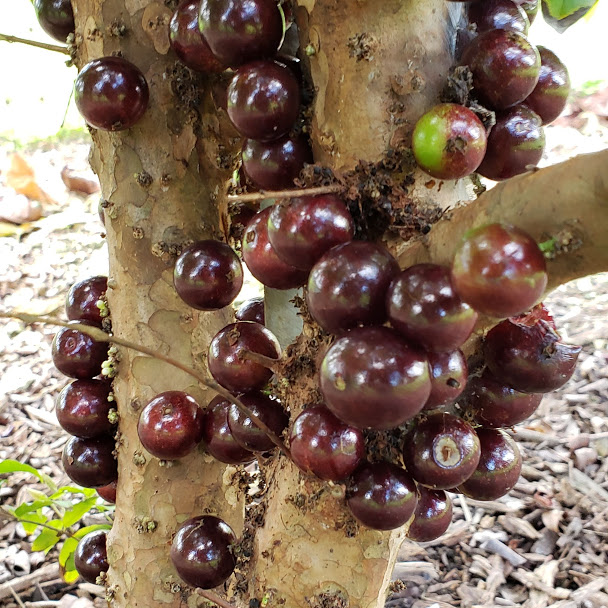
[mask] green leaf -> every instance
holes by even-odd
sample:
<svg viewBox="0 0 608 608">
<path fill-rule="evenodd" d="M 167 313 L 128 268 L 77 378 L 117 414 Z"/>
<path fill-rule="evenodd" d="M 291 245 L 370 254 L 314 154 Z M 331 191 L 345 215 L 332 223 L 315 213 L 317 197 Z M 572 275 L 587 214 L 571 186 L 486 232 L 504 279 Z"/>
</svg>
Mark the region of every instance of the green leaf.
<svg viewBox="0 0 608 608">
<path fill-rule="evenodd" d="M 97 499 L 94 496 L 76 504 L 65 513 L 62 519 L 63 524 L 67 529 L 80 520 L 86 513 L 96 506 Z"/>
<path fill-rule="evenodd" d="M 589 9 L 599 0 L 544 0 L 544 3 L 547 7 L 549 14 L 556 19 L 560 20 L 572 15 L 581 9 Z"/>
<path fill-rule="evenodd" d="M 97 524 L 95 525 L 87 526 L 80 529 L 73 535 L 77 539 L 81 539 L 87 534 L 94 531 L 103 529 L 107 530 L 111 529 L 111 525 L 107 524 Z"/>
<path fill-rule="evenodd" d="M 54 493 L 49 497 L 54 500 L 63 498 L 63 494 L 82 494 L 85 498 L 89 498 L 93 496 L 97 496 L 96 490 L 91 488 L 85 488 L 74 486 L 63 486 Z"/>
<path fill-rule="evenodd" d="M 47 552 L 56 545 L 60 538 L 57 532 L 54 531 L 47 528 L 44 528 L 41 532 L 36 538 L 33 542 L 31 548 L 32 551 L 43 551 Z"/>
<path fill-rule="evenodd" d="M 39 511 L 41 508 L 49 506 L 53 504 L 51 500 L 45 497 L 43 500 L 37 500 L 33 502 L 29 503 L 24 503 L 20 505 L 15 509 L 13 513 L 16 518 L 32 519 L 28 514 Z M 48 518 L 44 518 L 43 522 L 44 521 Z"/>
<path fill-rule="evenodd" d="M 65 540 L 59 554 L 58 559 L 59 563 L 62 568 L 66 567 L 68 559 L 74 552 L 78 544 L 78 540 L 72 537 Z"/>
<path fill-rule="evenodd" d="M 15 460 L 8 459 L 0 462 L 0 474 L 6 473 L 23 472 L 27 472 L 35 475 L 38 479 L 42 481 L 42 474 L 38 472 L 35 468 L 29 465 L 21 463 Z"/>
<path fill-rule="evenodd" d="M 542 10 L 545 21 L 561 34 L 571 26 L 582 18 L 596 5 L 599 0 L 542 0 Z"/>
<path fill-rule="evenodd" d="M 30 520 L 27 522 L 20 520 L 27 535 L 33 534 L 39 526 L 37 525 L 40 523 L 46 523 L 48 518 L 40 513 L 30 513 L 25 519 Z"/>
</svg>

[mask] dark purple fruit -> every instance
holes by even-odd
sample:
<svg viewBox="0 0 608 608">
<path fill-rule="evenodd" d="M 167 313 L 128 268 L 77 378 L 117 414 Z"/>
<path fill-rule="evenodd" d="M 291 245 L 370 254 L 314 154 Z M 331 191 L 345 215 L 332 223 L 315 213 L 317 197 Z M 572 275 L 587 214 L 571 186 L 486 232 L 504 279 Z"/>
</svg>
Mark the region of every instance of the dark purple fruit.
<svg viewBox="0 0 608 608">
<path fill-rule="evenodd" d="M 480 457 L 480 444 L 475 430 L 465 421 L 453 415 L 445 413 L 437 413 L 422 418 L 405 436 L 403 456 L 405 466 L 418 483 L 434 489 L 450 489 L 465 481 L 475 471 Z"/>
<path fill-rule="evenodd" d="M 34 0 L 33 3 L 37 19 L 43 30 L 50 36 L 56 40 L 65 43 L 68 35 L 74 33 L 75 27 L 74 18 L 71 0 Z"/>
<path fill-rule="evenodd" d="M 427 354 L 431 376 L 431 393 L 425 404 L 424 409 L 429 410 L 434 409 L 442 405 L 453 403 L 457 399 L 467 386 L 468 370 L 465 356 L 459 349 L 454 351 L 441 353 L 429 352 Z"/>
<path fill-rule="evenodd" d="M 136 124 L 146 111 L 149 99 L 149 90 L 145 77 L 137 67 L 122 57 L 110 56 L 94 60 L 83 67 L 76 79 L 74 87 L 77 108 L 88 124 L 96 128 L 109 131 L 117 131 L 130 128 Z"/>
<path fill-rule="evenodd" d="M 412 150 L 417 163 L 421 169 L 430 175 L 439 179 L 451 180 L 463 178 L 475 171 L 482 161 L 485 153 L 487 137 L 486 130 L 477 115 L 467 108 L 454 103 L 443 103 L 433 107 L 416 122 L 412 137 Z"/>
<path fill-rule="evenodd" d="M 110 433 L 114 426 L 107 417 L 111 409 L 116 405 L 108 399 L 112 389 L 111 384 L 106 381 L 90 379 L 92 380 L 76 380 L 65 387 L 58 396 L 56 403 L 55 410 L 58 421 L 62 428 L 72 435 L 84 438 L 93 437 Z"/>
<path fill-rule="evenodd" d="M 278 139 L 287 134 L 296 122 L 299 112 L 300 86 L 291 69 L 279 62 L 266 60 L 250 62 L 238 69 L 228 88 L 227 107 L 228 116 L 239 133 L 245 137 L 260 141 L 270 141 Z"/>
<path fill-rule="evenodd" d="M 87 534 L 79 541 L 74 553 L 74 566 L 82 578 L 89 583 L 96 584 L 98 577 L 103 573 L 108 571 L 109 567 L 107 556 L 106 542 L 107 534 L 106 530 L 97 530 Z"/>
<path fill-rule="evenodd" d="M 269 207 L 256 214 L 247 227 L 243 236 L 242 245 L 243 260 L 254 277 L 266 286 L 275 289 L 289 289 L 301 286 L 307 280 L 308 272 L 289 265 L 279 258 L 269 241 L 268 232 L 268 218 L 273 208 Z"/>
<path fill-rule="evenodd" d="M 174 270 L 174 286 L 181 299 L 195 309 L 207 311 L 220 309 L 230 304 L 236 297 L 240 291 L 243 283 L 243 272 L 240 260 L 233 249 L 228 245 L 219 241 L 211 240 L 203 240 L 195 243 L 186 248 L 178 258 Z"/>
<path fill-rule="evenodd" d="M 478 169 L 478 174 L 495 181 L 500 181 L 523 173 L 534 168 L 541 159 L 545 145 L 545 135 L 540 116 L 524 105 L 518 105 L 505 111 L 496 114 L 496 123 L 489 134 L 487 151 L 484 160 Z"/>
<path fill-rule="evenodd" d="M 65 472 L 72 481 L 84 487 L 95 488 L 105 486 L 116 480 L 118 476 L 117 467 L 117 462 L 114 456 L 115 442 L 111 436 L 101 436 L 93 438 L 85 438 L 71 437 L 64 447 L 62 458 L 62 462 Z"/>
<path fill-rule="evenodd" d="M 264 325 L 265 321 L 264 302 L 264 298 L 253 298 L 253 299 L 243 302 L 234 315 L 238 321 L 252 321 Z"/>
<path fill-rule="evenodd" d="M 468 6 L 468 19 L 471 24 L 475 24 L 477 33 L 481 33 L 490 30 L 496 29 L 511 30 L 526 35 L 530 26 L 530 22 L 524 9 L 511 0 L 485 0 Z"/>
<path fill-rule="evenodd" d="M 233 530 L 222 520 L 216 517 L 207 515 L 191 518 L 182 524 L 173 539 L 170 554 L 172 562 L 180 578 L 190 585 L 204 589 L 211 589 L 223 583 L 232 573 L 236 565 L 234 550 L 237 540 Z"/>
<path fill-rule="evenodd" d="M 521 229 L 507 224 L 489 224 L 470 230 L 465 236 L 454 256 L 452 268 L 452 282 L 457 292 L 464 301 L 481 313 L 496 318 L 504 318 L 521 314 L 536 304 L 543 295 L 548 280 L 544 256 L 534 239 Z"/>
<path fill-rule="evenodd" d="M 246 358 L 249 351 L 274 359 L 278 359 L 281 352 L 280 346 L 275 336 L 262 325 L 251 322 L 238 322 L 229 325 L 218 332 L 210 344 L 208 358 L 208 365 L 212 376 L 218 383 L 230 391 L 237 393 L 260 389 L 265 385 L 272 376 L 272 371 L 258 362 Z"/>
<path fill-rule="evenodd" d="M 229 407 L 228 423 L 234 439 L 243 447 L 253 452 L 264 452 L 272 449 L 276 446 L 266 433 L 262 430 L 245 414 L 234 404 Z M 289 417 L 279 402 L 272 399 L 260 392 L 252 391 L 239 396 L 240 401 L 252 411 L 276 436 L 280 437 L 287 426 L 289 421 Z"/>
<path fill-rule="evenodd" d="M 399 270 L 397 262 L 384 246 L 370 242 L 360 241 L 353 241 L 337 246 L 327 252 L 312 268 L 308 280 L 306 297 L 310 313 L 320 326 L 328 332 L 336 333 L 361 325 L 381 325 L 387 318 L 385 301 L 387 289 Z"/>
<path fill-rule="evenodd" d="M 290 265 L 308 271 L 326 251 L 337 245 L 351 241 L 354 235 L 354 223 L 346 206 L 340 198 L 332 194 L 325 194 L 320 196 L 285 199 L 272 208 L 268 221 L 268 238 L 277 256 Z"/>
<path fill-rule="evenodd" d="M 539 80 L 535 88 L 529 96 L 525 99 L 524 104 L 539 115 L 544 125 L 552 122 L 561 114 L 565 107 L 571 86 L 569 74 L 567 68 L 554 53 L 545 47 L 538 46 L 541 59 L 541 66 Z"/>
<path fill-rule="evenodd" d="M 458 296 L 452 284 L 450 268 L 433 264 L 417 264 L 403 271 L 395 277 L 387 293 L 387 304 L 388 316 L 392 326 L 407 338 L 416 342 L 427 350 L 440 351 L 452 351 L 460 347 L 471 334 L 478 316 L 476 312 Z"/>
<path fill-rule="evenodd" d="M 389 530 L 397 528 L 403 525 L 408 521 L 415 511 L 417 500 L 416 484 L 409 474 L 402 468 L 394 464 L 382 461 L 374 463 L 364 463 L 356 470 L 348 481 L 346 495 L 347 506 L 355 518 L 364 525 L 373 529 L 382 530 Z"/>
<path fill-rule="evenodd" d="M 104 342 L 98 342 L 89 336 L 77 330 L 64 327 L 57 332 L 52 343 L 52 355 L 53 363 L 60 372 L 67 376 L 79 379 L 91 379 L 101 373 L 101 365 L 108 357 L 108 344 Z M 78 321 L 84 325 L 95 326 L 92 322 L 85 321 Z"/>
<path fill-rule="evenodd" d="M 409 346 L 406 341 L 393 330 L 385 327 L 366 327 L 351 330 L 333 344 L 323 359 L 320 371 L 320 388 L 329 409 L 341 420 L 358 428 L 389 429 L 394 428 L 416 415 L 423 407 L 429 396 L 431 388 L 428 363 L 424 353 Z"/>
<path fill-rule="evenodd" d="M 484 354 L 487 365 L 497 379 L 503 381 L 518 391 L 529 393 L 545 393 L 558 389 L 571 379 L 582 347 L 564 344 L 552 325 L 543 319 L 529 325 L 520 322 L 516 319 L 508 319 L 498 324 L 487 334 L 484 344 Z"/>
<path fill-rule="evenodd" d="M 288 136 L 271 142 L 261 142 L 249 139 L 244 142 L 242 153 L 243 170 L 254 186 L 263 190 L 279 190 L 294 187 L 294 181 L 299 175 L 304 166 L 313 162 L 312 152 L 307 139 L 302 136 L 292 137 Z"/>
<path fill-rule="evenodd" d="M 139 438 L 144 448 L 154 456 L 163 460 L 172 460 L 181 458 L 192 452 L 202 438 L 203 430 L 203 412 L 195 400 L 189 395 L 181 391 L 169 391 L 158 394 L 141 410 L 137 430 Z"/>
<path fill-rule="evenodd" d="M 72 285 L 68 292 L 66 299 L 66 314 L 69 320 L 89 321 L 101 328 L 103 319 L 100 313 L 100 309 L 97 304 L 105 294 L 107 290 L 107 277 L 103 276 L 96 276 L 78 282 Z"/>
<path fill-rule="evenodd" d="M 443 490 L 433 490 L 418 484 L 418 501 L 414 514 L 414 518 L 408 529 L 406 536 L 411 540 L 418 542 L 427 542 L 437 539 L 446 532 L 452 520 L 452 502 L 449 496 Z"/>
<path fill-rule="evenodd" d="M 203 438 L 207 452 L 221 462 L 228 464 L 236 464 L 249 463 L 255 459 L 255 455 L 237 443 L 233 435 L 228 422 L 228 415 L 231 404 L 230 402 L 218 396 L 209 403 L 204 418 L 204 423 Z"/>
<path fill-rule="evenodd" d="M 179 5 L 170 21 L 169 32 L 171 47 L 183 64 L 196 71 L 207 73 L 217 73 L 222 72 L 227 68 L 213 54 L 207 42 L 199 30 L 199 0 L 186 0 Z"/>
<path fill-rule="evenodd" d="M 199 28 L 216 58 L 224 64 L 234 68 L 246 62 L 269 57 L 275 54 L 279 47 L 283 34 L 283 24 L 276 0 L 202 0 L 200 4 Z"/>
<path fill-rule="evenodd" d="M 361 431 L 355 427 L 349 426 L 340 420 L 323 405 L 315 405 L 304 410 L 295 420 L 292 427 L 290 437 L 290 450 L 293 462 L 304 472 L 312 473 L 321 479 L 329 481 L 339 481 L 351 475 L 365 456 L 365 448 L 364 437 Z"/>
<path fill-rule="evenodd" d="M 522 458 L 516 442 L 502 430 L 478 428 L 477 432 L 481 446 L 481 457 L 474 473 L 463 483 L 458 486 L 457 491 L 472 499 L 479 500 L 494 500 L 508 493 L 518 481 L 522 466 Z"/>
<path fill-rule="evenodd" d="M 507 428 L 515 425 L 527 419 L 536 411 L 543 397 L 541 393 L 525 393 L 517 391 L 498 379 L 486 368 L 481 376 L 473 378 L 467 388 L 467 411 L 472 421 L 484 427 L 497 428 Z"/>
<path fill-rule="evenodd" d="M 107 485 L 97 488 L 96 490 L 99 496 L 104 500 L 112 504 L 116 504 L 117 486 L 117 480 L 116 480 Z"/>
<path fill-rule="evenodd" d="M 522 102 L 532 91 L 538 82 L 540 70 L 540 56 L 537 50 L 524 36 L 513 31 L 495 29 L 483 33 L 473 39 L 464 52 L 461 63 L 469 66 L 473 75 L 474 91 L 481 102 L 494 110 L 505 109 Z"/>
</svg>

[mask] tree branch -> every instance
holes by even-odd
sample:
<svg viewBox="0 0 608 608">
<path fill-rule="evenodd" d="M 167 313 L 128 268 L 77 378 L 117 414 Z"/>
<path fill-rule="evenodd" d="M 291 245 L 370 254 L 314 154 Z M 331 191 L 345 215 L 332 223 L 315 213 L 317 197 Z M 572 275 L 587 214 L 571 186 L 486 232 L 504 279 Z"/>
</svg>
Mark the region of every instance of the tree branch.
<svg viewBox="0 0 608 608">
<path fill-rule="evenodd" d="M 167 363 L 186 373 L 208 388 L 214 391 L 238 407 L 240 411 L 250 418 L 255 425 L 262 430 L 281 451 L 291 460 L 291 455 L 289 450 L 282 440 L 249 408 L 238 398 L 233 395 L 219 384 L 186 365 L 153 349 L 108 334 L 98 328 L 78 323 L 63 321 L 53 317 L 11 311 L 9 312 L 0 312 L 0 318 L 9 318 L 18 319 L 28 324 L 42 323 L 60 326 L 80 331 L 100 342 L 113 343 L 136 351 Z"/>
<path fill-rule="evenodd" d="M 5 41 L 11 43 L 19 43 L 60 53 L 67 55 L 71 54 L 67 47 L 40 42 L 0 33 L 0 41 Z"/>
<path fill-rule="evenodd" d="M 228 196 L 228 202 L 254 202 L 269 199 L 281 199 L 305 196 L 313 196 L 331 193 L 336 193 L 341 191 L 343 186 L 336 184 L 328 186 L 322 186 L 311 188 L 276 191 L 263 191 L 252 193 L 248 193 L 237 195 L 232 195 Z"/>
<path fill-rule="evenodd" d="M 539 242 L 555 239 L 555 258 L 548 261 L 548 291 L 574 279 L 608 270 L 608 149 L 591 154 L 581 155 L 556 165 L 519 176 L 502 182 L 483 194 L 473 203 L 457 208 L 445 214 L 444 218 L 434 225 L 428 235 L 413 243 L 404 244 L 398 256 L 400 266 L 404 268 L 417 263 L 430 262 L 446 265 L 450 263 L 464 233 L 473 227 L 496 222 L 510 223 L 528 232 Z"/>
</svg>

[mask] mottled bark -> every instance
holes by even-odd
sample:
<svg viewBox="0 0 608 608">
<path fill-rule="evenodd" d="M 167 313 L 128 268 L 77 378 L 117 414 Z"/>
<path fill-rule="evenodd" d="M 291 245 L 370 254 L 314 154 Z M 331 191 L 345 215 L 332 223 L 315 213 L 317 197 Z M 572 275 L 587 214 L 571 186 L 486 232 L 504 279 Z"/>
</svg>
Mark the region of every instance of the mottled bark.
<svg viewBox="0 0 608 608">
<path fill-rule="evenodd" d="M 231 132 L 222 131 L 205 79 L 193 79 L 168 50 L 168 24 L 172 11 L 160 2 L 128 0 L 75 1 L 79 66 L 90 60 L 119 51 L 141 69 L 150 85 L 150 106 L 143 119 L 131 130 L 114 133 L 93 131 L 92 165 L 99 176 L 106 206 L 106 228 L 110 259 L 108 299 L 115 333 L 123 338 L 146 345 L 189 365 L 203 369 L 205 353 L 212 336 L 232 318 L 228 309 L 214 314 L 194 312 L 178 298 L 173 287 L 172 274 L 175 254 L 187 241 L 221 237 L 221 213 L 225 214 L 224 184 L 230 174 Z M 182 605 L 177 578 L 169 559 L 170 541 L 179 523 L 196 514 L 212 513 L 224 518 L 240 534 L 243 520 L 243 497 L 232 477 L 236 469 L 220 464 L 201 450 L 171 466 L 164 466 L 141 447 L 136 430 L 139 411 L 151 397 L 164 390 L 186 390 L 204 405 L 214 396 L 197 384 L 188 375 L 154 359 L 120 348 L 119 373 L 114 383 L 120 421 L 118 444 L 119 476 L 116 516 L 109 540 L 108 594 L 114 606 L 144 607 Z M 127 27 L 124 36 L 116 36 L 118 25 Z"/>
</svg>

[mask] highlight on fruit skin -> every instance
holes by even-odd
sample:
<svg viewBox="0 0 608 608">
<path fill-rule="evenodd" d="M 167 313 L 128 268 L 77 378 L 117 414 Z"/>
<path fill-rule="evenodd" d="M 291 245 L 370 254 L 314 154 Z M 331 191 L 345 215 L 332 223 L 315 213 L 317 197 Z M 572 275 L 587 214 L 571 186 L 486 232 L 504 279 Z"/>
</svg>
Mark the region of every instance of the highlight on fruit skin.
<svg viewBox="0 0 608 608">
<path fill-rule="evenodd" d="M 455 253 L 452 264 L 452 282 L 459 296 L 473 308 L 481 313 L 494 318 L 506 318 L 522 314 L 539 302 L 546 288 L 548 279 L 545 260 L 543 254 L 535 240 L 527 232 L 508 224 L 493 223 L 474 228 L 467 233 Z"/>
<path fill-rule="evenodd" d="M 430 175 L 439 179 L 451 180 L 463 178 L 474 172 L 481 163 L 485 155 L 487 139 L 486 130 L 480 119 L 469 109 L 458 104 L 444 103 L 433 107 L 417 121 L 412 137 L 412 150 L 417 163 L 421 169 Z"/>
</svg>

